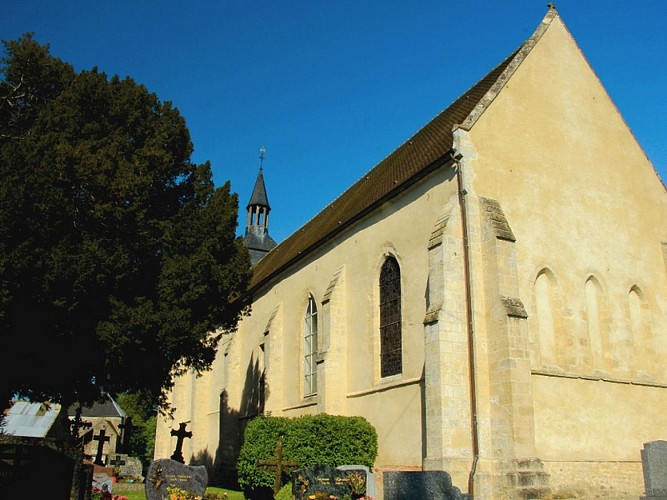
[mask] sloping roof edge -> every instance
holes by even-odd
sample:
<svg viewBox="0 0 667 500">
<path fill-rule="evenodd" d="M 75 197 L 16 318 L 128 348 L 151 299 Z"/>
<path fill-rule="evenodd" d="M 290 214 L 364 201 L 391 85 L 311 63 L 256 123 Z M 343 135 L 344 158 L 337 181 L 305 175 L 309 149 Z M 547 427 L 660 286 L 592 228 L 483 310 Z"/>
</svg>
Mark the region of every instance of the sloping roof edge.
<svg viewBox="0 0 667 500">
<path fill-rule="evenodd" d="M 477 105 L 460 125 L 460 128 L 469 131 L 497 96 L 508 81 L 546 31 L 549 26 L 554 19 L 559 16 L 557 11 L 554 7 L 550 5 L 549 10 L 531 37 L 523 43 L 505 69 L 488 91 L 480 100 Z"/>
<path fill-rule="evenodd" d="M 452 164 L 453 130 L 459 127 L 466 129 L 472 127 L 503 87 L 558 14 L 555 8 L 550 7 L 546 15 L 532 36 L 508 57 L 399 147 L 299 229 L 270 251 L 256 266 L 250 286 L 250 294 L 321 246 L 331 238 L 356 222 L 378 206 L 402 192 L 415 182 L 440 167 Z"/>
</svg>

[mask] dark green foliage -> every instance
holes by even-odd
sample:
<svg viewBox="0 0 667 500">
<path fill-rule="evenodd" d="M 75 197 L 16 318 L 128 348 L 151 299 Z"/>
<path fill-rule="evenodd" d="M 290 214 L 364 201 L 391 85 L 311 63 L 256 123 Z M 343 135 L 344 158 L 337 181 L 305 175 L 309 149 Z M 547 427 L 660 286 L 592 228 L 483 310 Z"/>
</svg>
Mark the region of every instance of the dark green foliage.
<svg viewBox="0 0 667 500">
<path fill-rule="evenodd" d="M 87 403 L 99 397 L 102 390 L 114 395 L 126 391 L 146 390 L 154 401 L 164 402 L 164 393 L 172 386 L 173 376 L 189 367 L 199 372 L 210 367 L 221 332 L 234 329 L 241 315 L 249 309 L 245 292 L 251 273 L 248 253 L 236 235 L 238 200 L 228 184 L 215 189 L 209 164 L 197 165 L 190 161 L 192 146 L 185 121 L 174 107 L 131 79 L 109 78 L 95 69 L 76 73 L 69 65 L 49 55 L 48 46 L 41 46 L 28 35 L 5 44 L 6 54 L 0 67 L 4 78 L 0 83 L 0 324 L 4 352 L 14 356 L 14 362 L 0 364 L 0 398 L 17 393 L 38 400 Z"/>
<path fill-rule="evenodd" d="M 156 408 L 149 394 L 144 391 L 139 391 L 131 393 L 122 393 L 117 396 L 116 401 L 120 406 L 132 420 L 133 429 L 130 437 L 130 449 L 127 453 L 140 459 L 144 465 L 148 465 L 153 457 L 157 417 Z"/>
<path fill-rule="evenodd" d="M 377 434 L 373 426 L 363 417 L 348 417 L 321 414 L 290 419 L 275 417 L 259 417 L 249 422 L 244 435 L 244 441 L 237 463 L 239 483 L 243 487 L 273 486 L 274 477 L 272 473 L 260 470 L 257 465 L 258 461 L 274 458 L 276 442 L 281 437 L 283 445 L 283 459 L 297 462 L 303 467 L 315 464 L 324 464 L 336 467 L 347 464 L 357 464 L 372 467 L 377 455 Z"/>
<path fill-rule="evenodd" d="M 275 474 L 265 470 L 261 470 L 257 465 L 260 460 L 274 459 L 277 440 L 281 438 L 284 446 L 291 422 L 289 418 L 261 416 L 249 421 L 244 433 L 244 442 L 241 448 L 237 462 L 237 469 L 239 485 L 243 488 L 273 487 Z"/>
</svg>

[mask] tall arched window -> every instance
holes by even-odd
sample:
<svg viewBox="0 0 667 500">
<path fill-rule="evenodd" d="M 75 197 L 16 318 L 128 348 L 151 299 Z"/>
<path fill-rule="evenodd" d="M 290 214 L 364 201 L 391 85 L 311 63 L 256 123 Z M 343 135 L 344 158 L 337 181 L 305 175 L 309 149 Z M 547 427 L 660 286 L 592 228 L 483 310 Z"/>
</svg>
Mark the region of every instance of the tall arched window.
<svg viewBox="0 0 667 500">
<path fill-rule="evenodd" d="M 308 304 L 304 322 L 304 394 L 307 396 L 316 394 L 317 390 L 317 370 L 316 359 L 318 342 L 317 311 L 315 300 L 310 296 L 308 300 Z"/>
<path fill-rule="evenodd" d="M 395 258 L 388 257 L 381 268 L 379 284 L 380 292 L 380 334 L 381 376 L 385 377 L 402 373 L 402 329 L 401 306 L 401 282 L 399 265 Z"/>
</svg>

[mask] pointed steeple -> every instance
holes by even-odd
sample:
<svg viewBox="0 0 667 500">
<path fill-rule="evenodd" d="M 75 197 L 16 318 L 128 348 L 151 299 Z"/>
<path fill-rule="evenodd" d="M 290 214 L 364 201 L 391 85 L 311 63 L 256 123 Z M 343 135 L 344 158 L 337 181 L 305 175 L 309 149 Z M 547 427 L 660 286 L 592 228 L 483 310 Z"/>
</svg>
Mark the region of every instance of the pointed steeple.
<svg viewBox="0 0 667 500">
<path fill-rule="evenodd" d="M 261 209 L 266 209 L 267 216 L 270 209 L 263 174 L 263 170 L 261 166 L 256 180 L 250 200 L 246 208 L 247 210 L 251 207 L 255 207 Z"/>
<path fill-rule="evenodd" d="M 278 244 L 268 235 L 269 225 L 269 213 L 271 209 L 268 200 L 263 173 L 263 161 L 265 157 L 266 148 L 260 148 L 260 164 L 259 171 L 250 200 L 246 206 L 247 214 L 246 228 L 244 240 L 251 256 L 251 262 L 253 266 L 267 253 Z"/>
</svg>

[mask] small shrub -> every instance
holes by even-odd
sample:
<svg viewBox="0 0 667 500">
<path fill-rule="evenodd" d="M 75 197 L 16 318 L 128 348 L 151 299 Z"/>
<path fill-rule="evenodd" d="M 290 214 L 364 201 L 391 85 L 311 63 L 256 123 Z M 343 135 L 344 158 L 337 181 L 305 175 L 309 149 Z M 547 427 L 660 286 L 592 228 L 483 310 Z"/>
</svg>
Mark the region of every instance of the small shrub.
<svg viewBox="0 0 667 500">
<path fill-rule="evenodd" d="M 276 442 L 280 439 L 283 445 L 283 460 L 295 461 L 302 467 L 318 464 L 329 465 L 335 467 L 346 464 L 361 464 L 372 468 L 377 454 L 377 434 L 374 427 L 363 417 L 348 417 L 321 414 L 292 418 L 261 416 L 249 422 L 244 435 L 244 441 L 237 463 L 239 483 L 244 489 L 253 490 L 272 487 L 274 482 L 274 474 L 257 466 L 259 461 L 273 459 L 275 455 Z"/>
</svg>

